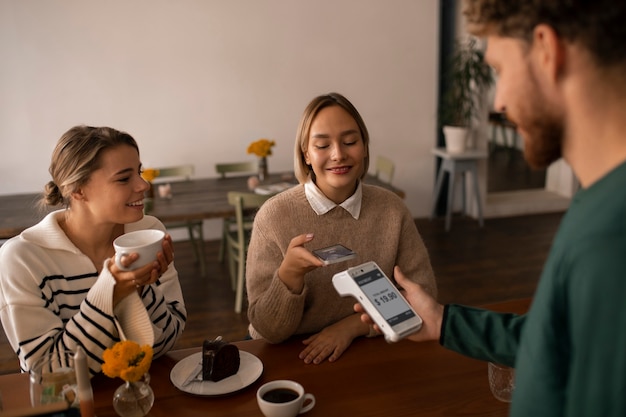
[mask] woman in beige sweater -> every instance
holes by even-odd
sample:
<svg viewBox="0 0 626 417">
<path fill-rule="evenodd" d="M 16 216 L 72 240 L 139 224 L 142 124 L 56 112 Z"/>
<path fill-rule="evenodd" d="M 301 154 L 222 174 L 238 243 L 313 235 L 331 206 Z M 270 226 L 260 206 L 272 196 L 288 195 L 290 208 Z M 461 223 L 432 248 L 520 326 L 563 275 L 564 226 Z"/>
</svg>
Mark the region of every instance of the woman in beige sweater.
<svg viewBox="0 0 626 417">
<path fill-rule="evenodd" d="M 412 280 L 425 286 L 432 295 L 436 297 L 436 284 L 426 249 L 419 235 L 411 214 L 402 200 L 391 191 L 361 183 L 369 166 L 369 137 L 365 124 L 355 107 L 344 97 L 336 92 L 314 98 L 306 109 L 299 125 L 295 148 L 295 173 L 301 185 L 281 193 L 267 201 L 256 215 L 247 261 L 246 275 L 249 304 L 250 335 L 254 338 L 263 338 L 272 343 L 279 343 L 294 335 L 310 334 L 303 342 L 305 346 L 299 357 L 306 362 L 318 364 L 326 360 L 336 361 L 356 337 L 374 334 L 353 310 L 354 299 L 339 297 L 331 282 L 334 273 L 368 261 L 375 261 L 390 278 L 396 264 Z M 358 255 L 353 260 L 326 266 L 311 251 L 339 243 L 352 249 Z"/>
</svg>

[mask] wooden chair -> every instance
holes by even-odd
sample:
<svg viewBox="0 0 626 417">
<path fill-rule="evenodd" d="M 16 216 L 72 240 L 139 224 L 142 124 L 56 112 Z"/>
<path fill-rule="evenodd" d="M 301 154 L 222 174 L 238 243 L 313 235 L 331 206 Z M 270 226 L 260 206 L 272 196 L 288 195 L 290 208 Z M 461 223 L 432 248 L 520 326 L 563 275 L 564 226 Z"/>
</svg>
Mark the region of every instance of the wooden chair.
<svg viewBox="0 0 626 417">
<path fill-rule="evenodd" d="M 383 156 L 378 156 L 376 162 L 375 171 L 375 175 L 378 179 L 387 183 L 391 184 L 394 174 L 395 169 L 395 165 L 393 161 Z"/>
<path fill-rule="evenodd" d="M 228 174 L 258 174 L 258 165 L 257 161 L 250 161 L 248 162 L 218 163 L 215 166 L 216 172 L 220 174 L 220 178 L 226 178 Z M 230 230 L 233 229 L 235 222 L 235 217 L 227 218 L 223 220 L 222 234 L 218 256 L 218 261 L 223 263 L 226 245 L 226 237 Z"/>
<path fill-rule="evenodd" d="M 219 163 L 215 165 L 216 172 L 219 173 L 221 178 L 225 178 L 227 174 L 240 174 L 249 173 L 254 174 L 258 173 L 258 161 L 250 161 L 248 162 L 222 163 Z"/>
<path fill-rule="evenodd" d="M 236 229 L 228 232 L 226 236 L 226 244 L 229 263 L 229 270 L 231 278 L 231 283 L 236 294 L 235 301 L 235 312 L 240 313 L 242 309 L 243 299 L 246 256 L 252 230 L 253 220 L 253 215 L 262 204 L 271 196 L 252 193 L 233 192 L 228 192 L 228 197 L 229 203 L 235 207 L 236 217 Z"/>
<path fill-rule="evenodd" d="M 192 221 L 169 222 L 164 224 L 167 229 L 187 228 L 188 232 L 189 238 L 193 248 L 195 257 L 200 266 L 201 275 L 205 277 L 206 271 L 203 229 L 203 220 L 194 220 Z M 160 172 L 158 176 L 154 181 L 155 186 L 160 183 L 165 183 L 178 180 L 190 180 L 195 172 L 195 167 L 191 164 L 158 168 L 154 168 Z"/>
</svg>

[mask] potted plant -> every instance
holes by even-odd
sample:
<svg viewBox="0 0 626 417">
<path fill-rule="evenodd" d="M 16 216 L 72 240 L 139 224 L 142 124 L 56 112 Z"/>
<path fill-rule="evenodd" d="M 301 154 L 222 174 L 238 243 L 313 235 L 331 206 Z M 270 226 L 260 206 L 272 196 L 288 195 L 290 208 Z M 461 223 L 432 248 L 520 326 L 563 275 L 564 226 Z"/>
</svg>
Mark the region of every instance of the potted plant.
<svg viewBox="0 0 626 417">
<path fill-rule="evenodd" d="M 484 59 L 484 52 L 477 46 L 475 38 L 471 38 L 466 42 L 456 42 L 454 51 L 451 56 L 444 74 L 445 88 L 439 107 L 440 123 L 443 128 L 446 141 L 446 147 L 449 152 L 463 152 L 465 147 L 472 122 L 479 117 L 482 106 L 482 97 L 487 88 L 494 84 L 494 80 L 491 69 Z"/>
</svg>

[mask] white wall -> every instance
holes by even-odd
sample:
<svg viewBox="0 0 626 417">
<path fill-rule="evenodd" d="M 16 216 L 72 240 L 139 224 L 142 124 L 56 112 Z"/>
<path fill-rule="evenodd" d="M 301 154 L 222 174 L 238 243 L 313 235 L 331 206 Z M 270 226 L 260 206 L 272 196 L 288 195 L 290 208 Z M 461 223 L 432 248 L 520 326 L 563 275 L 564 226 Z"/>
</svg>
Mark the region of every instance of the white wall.
<svg viewBox="0 0 626 417">
<path fill-rule="evenodd" d="M 112 1 L 54 0 L 42 1 L 4 0 L 0 1 L 0 117 L 0 194 L 40 191 L 49 178 L 47 170 L 53 146 L 62 133 L 75 124 L 106 125 L 130 132 L 139 142 L 144 166 L 194 162 L 198 176 L 214 176 L 214 163 L 252 159 L 246 152 L 247 143 L 262 137 L 276 139 L 275 155 L 270 158 L 270 170 L 292 170 L 292 153 L 295 130 L 304 107 L 316 95 L 332 91 L 342 92 L 357 106 L 370 129 L 372 157 L 383 153 L 397 163 L 395 184 L 406 191 L 406 201 L 414 216 L 428 215 L 433 185 L 433 158 L 429 150 L 434 143 L 437 76 L 438 30 L 438 0 L 319 0 L 314 2 L 287 0 L 154 0 Z"/>
</svg>

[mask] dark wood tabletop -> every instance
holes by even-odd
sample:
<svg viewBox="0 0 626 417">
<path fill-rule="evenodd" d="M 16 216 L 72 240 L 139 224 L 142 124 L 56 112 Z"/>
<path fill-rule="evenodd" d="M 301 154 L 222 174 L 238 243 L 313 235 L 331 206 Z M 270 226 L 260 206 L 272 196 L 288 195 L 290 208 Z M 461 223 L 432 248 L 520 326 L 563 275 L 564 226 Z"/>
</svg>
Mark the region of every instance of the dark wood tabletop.
<svg viewBox="0 0 626 417">
<path fill-rule="evenodd" d="M 172 199 L 161 198 L 157 194 L 149 206 L 148 213 L 157 217 L 163 222 L 173 222 L 202 219 L 223 218 L 234 216 L 234 208 L 228 203 L 227 196 L 228 191 L 248 191 L 248 176 L 235 176 L 223 178 L 203 178 L 171 182 Z M 35 224 L 51 210 L 41 210 L 35 206 L 41 196 L 35 193 L 28 194 L 17 194 L 0 196 L 0 239 L 7 239 L 19 234 L 25 229 Z M 404 198 L 404 192 L 368 174 L 364 182 L 389 189 Z M 286 181 L 296 182 L 292 175 L 284 173 L 273 173 L 262 183 L 271 184 Z"/>
<path fill-rule="evenodd" d="M 416 343 L 404 340 L 390 345 L 381 337 L 357 339 L 337 362 L 317 365 L 306 365 L 297 357 L 303 346 L 299 337 L 273 346 L 261 340 L 234 342 L 240 349 L 258 357 L 263 365 L 263 371 L 258 380 L 237 392 L 217 397 L 191 395 L 178 390 L 170 381 L 170 372 L 177 362 L 196 352 L 199 348 L 174 351 L 154 361 L 150 369 L 151 385 L 155 394 L 155 403 L 149 415 L 154 417 L 220 416 L 261 416 L 256 400 L 256 391 L 265 382 L 280 379 L 290 379 L 298 382 L 316 398 L 316 406 L 305 415 L 312 417 L 355 416 L 364 417 L 429 416 L 504 416 L 508 414 L 509 404 L 498 401 L 490 392 L 487 377 L 487 363 L 468 358 L 448 350 L 434 342 Z M 111 403 L 113 392 L 122 384 L 121 380 L 98 375 L 92 379 L 97 417 L 107 417 L 116 415 Z M 26 374 L 0 375 L 0 389 L 5 401 L 5 411 L 18 406 L 14 403 L 19 397 L 28 400 L 28 378 Z M 531 299 L 523 299 L 487 306 L 494 310 L 519 313 L 526 313 Z"/>
</svg>

